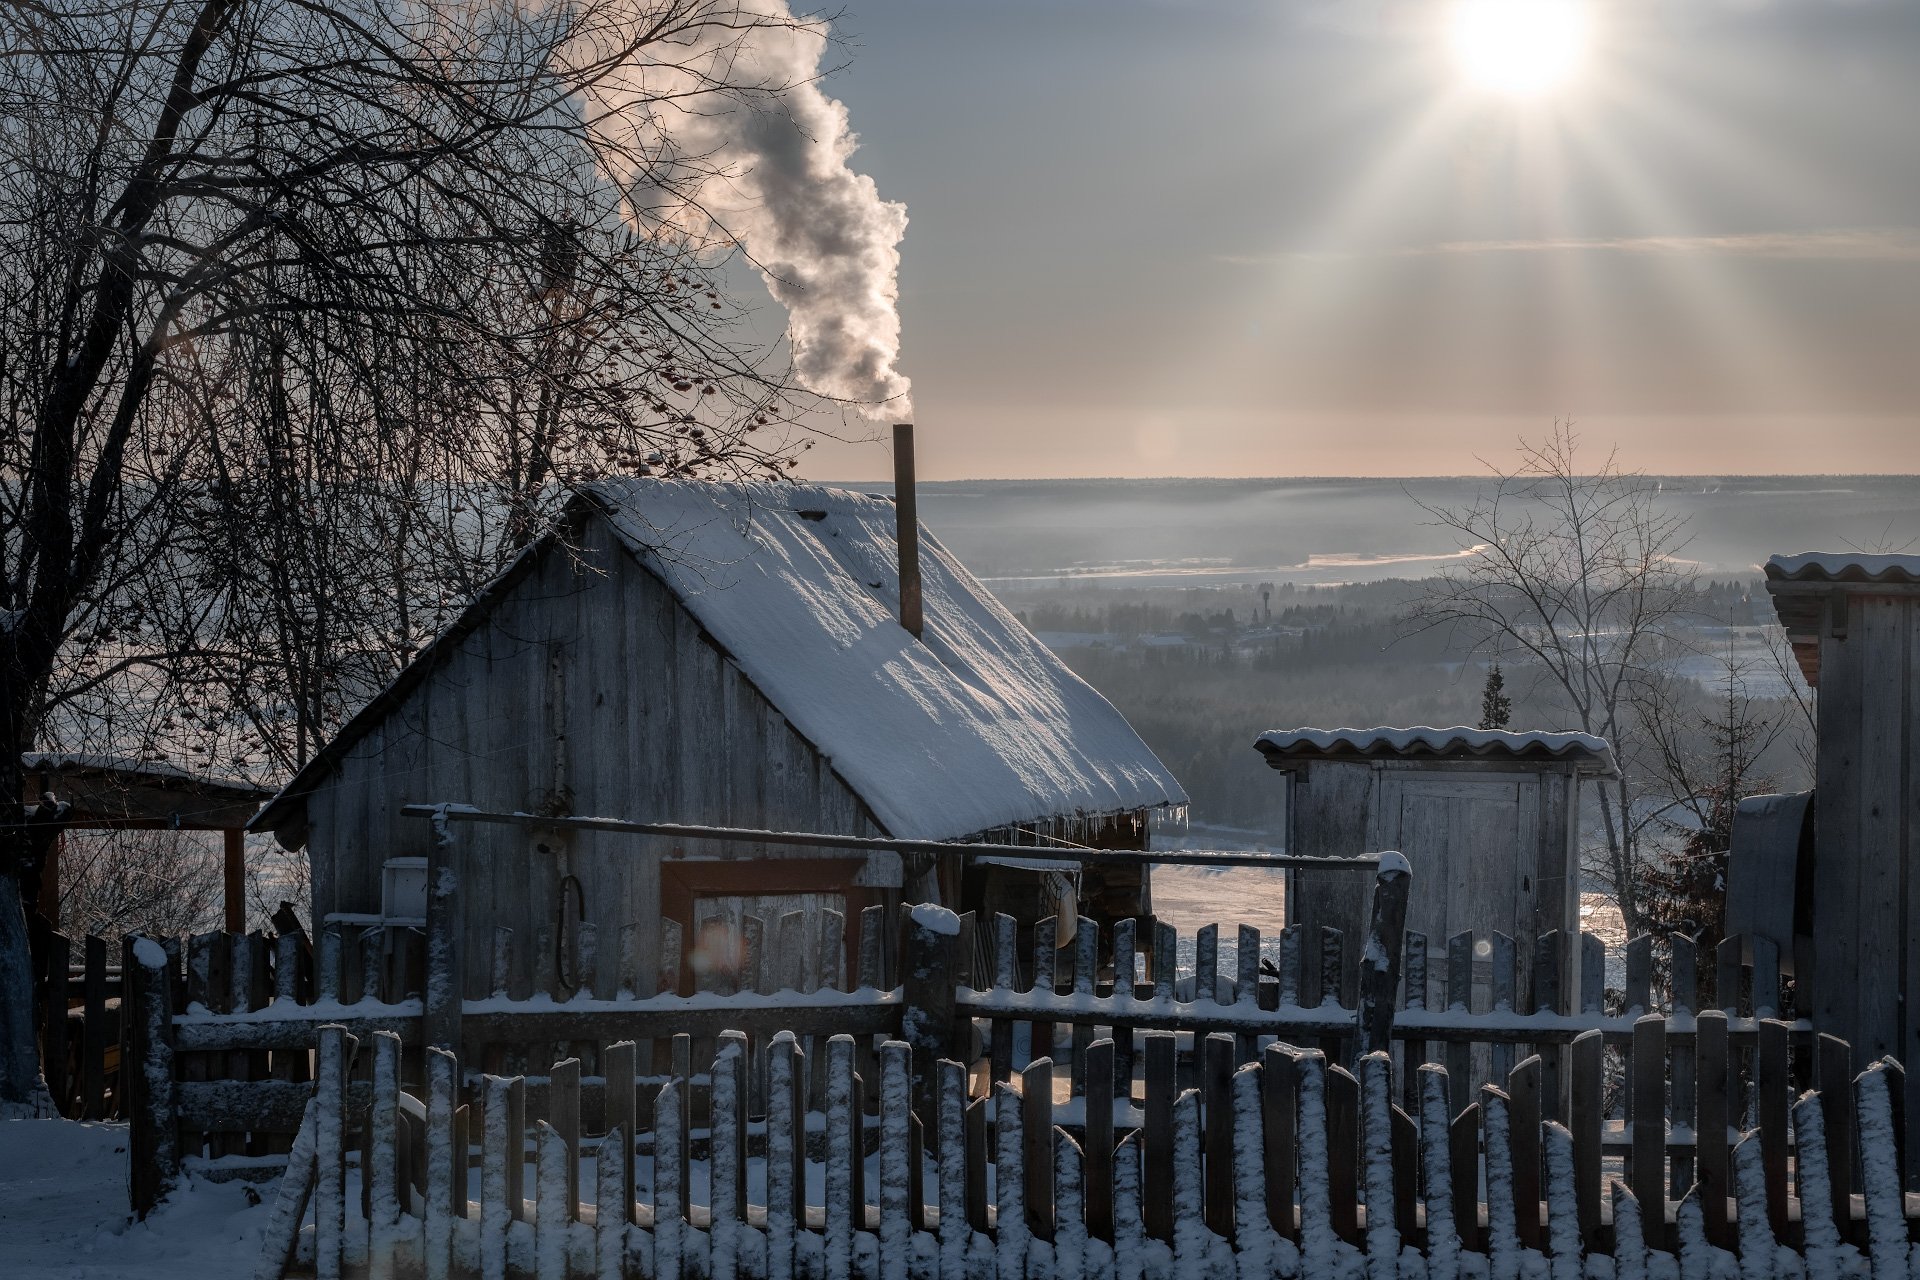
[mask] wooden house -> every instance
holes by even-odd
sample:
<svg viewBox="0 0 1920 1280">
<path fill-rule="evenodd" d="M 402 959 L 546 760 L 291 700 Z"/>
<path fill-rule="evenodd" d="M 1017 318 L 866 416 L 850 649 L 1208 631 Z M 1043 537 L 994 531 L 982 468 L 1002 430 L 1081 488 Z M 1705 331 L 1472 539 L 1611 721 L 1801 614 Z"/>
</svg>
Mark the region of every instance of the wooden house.
<svg viewBox="0 0 1920 1280">
<path fill-rule="evenodd" d="M 1405 926 L 1441 946 L 1452 934 L 1472 930 L 1483 938 L 1497 931 L 1513 938 L 1523 973 L 1530 964 L 1537 936 L 1559 929 L 1566 992 L 1578 991 L 1578 784 L 1583 778 L 1613 776 L 1613 754 L 1604 739 L 1577 733 L 1518 733 L 1457 728 L 1281 730 L 1264 734 L 1256 744 L 1271 767 L 1288 775 L 1286 852 L 1304 856 L 1345 856 L 1394 849 L 1409 857 L 1416 885 Z M 1322 925 L 1342 929 L 1348 938 L 1341 989 L 1350 996 L 1355 987 L 1372 877 L 1366 872 L 1300 870 L 1288 886 L 1288 923 L 1305 925 L 1312 940 Z M 1317 961 L 1317 947 L 1307 946 L 1308 959 Z"/>
<path fill-rule="evenodd" d="M 1908 1063 L 1920 1061 L 1920 1013 L 1912 999 L 1920 989 L 1920 825 L 1915 811 L 1920 785 L 1920 556 L 1843 554 L 1776 556 L 1765 565 L 1767 586 L 1804 678 L 1819 693 L 1811 869 L 1788 860 L 1800 847 L 1780 840 L 1760 891 L 1793 898 L 1810 889 L 1811 903 L 1800 903 L 1811 948 L 1811 973 L 1796 973 L 1796 983 L 1810 986 L 1812 1018 L 1818 1029 L 1850 1042 L 1858 1070 L 1886 1055 Z M 1907 1142 L 1920 1140 L 1920 1109 L 1908 1108 Z M 1735 861 L 1750 861 L 1755 845 L 1736 849 Z M 1785 955 L 1792 958 L 1792 937 L 1775 937 Z M 1775 933 L 1798 932 L 1800 926 L 1781 923 Z"/>
<path fill-rule="evenodd" d="M 1144 848 L 1153 819 L 1184 807 L 1182 789 L 1114 708 L 1043 647 L 923 528 L 911 568 L 921 583 L 924 622 L 918 637 L 899 623 L 901 564 L 892 500 L 808 485 L 626 479 L 587 486 L 558 527 L 530 547 L 297 774 L 253 824 L 310 853 L 316 917 L 380 914 L 388 861 L 427 854 L 429 824 L 399 814 L 405 803 L 465 803 L 487 810 L 914 839 Z M 908 896 L 991 910 L 1076 863 L 960 873 L 959 860 L 905 864 L 897 854 L 677 840 L 585 831 L 463 824 L 453 863 L 461 881 L 466 955 L 489 955 L 494 927 L 559 938 L 582 917 L 606 940 L 638 925 L 640 954 L 657 954 L 659 920 L 678 920 L 699 965 L 730 963 L 701 949 L 743 916 L 858 909 Z M 1137 871 L 1082 894 L 1144 912 L 1145 883 Z M 468 996 L 485 995 L 486 965 L 468 966 Z M 609 979 L 616 948 L 600 946 L 596 974 Z"/>
</svg>

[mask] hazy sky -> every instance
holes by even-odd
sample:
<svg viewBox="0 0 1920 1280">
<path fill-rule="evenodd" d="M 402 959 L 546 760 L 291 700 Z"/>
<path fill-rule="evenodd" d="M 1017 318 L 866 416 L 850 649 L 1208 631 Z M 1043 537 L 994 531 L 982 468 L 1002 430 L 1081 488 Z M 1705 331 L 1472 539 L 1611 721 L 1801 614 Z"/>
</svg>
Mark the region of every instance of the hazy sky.
<svg viewBox="0 0 1920 1280">
<path fill-rule="evenodd" d="M 839 23 L 851 63 L 827 82 L 864 142 L 853 163 L 910 210 L 902 261 L 903 368 L 913 379 L 923 476 L 1426 474 L 1476 471 L 1475 454 L 1505 457 L 1515 435 L 1566 414 L 1637 467 L 1664 472 L 1920 471 L 1920 0 L 1591 0 L 1585 48 L 1564 83 L 1519 97 L 1476 82 L 1455 50 L 1452 0 L 848 0 Z M 863 479 L 891 467 L 882 445 L 816 450 L 808 474 Z"/>
</svg>

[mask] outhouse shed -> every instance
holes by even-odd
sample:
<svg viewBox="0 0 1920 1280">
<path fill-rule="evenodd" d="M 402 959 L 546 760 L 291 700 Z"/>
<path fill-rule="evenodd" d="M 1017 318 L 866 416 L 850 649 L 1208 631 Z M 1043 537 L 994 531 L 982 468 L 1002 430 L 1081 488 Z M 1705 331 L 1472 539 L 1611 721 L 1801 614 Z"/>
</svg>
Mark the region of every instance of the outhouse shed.
<svg viewBox="0 0 1920 1280">
<path fill-rule="evenodd" d="M 1907 1064 L 1920 1061 L 1920 847 L 1920 821 L 1915 820 L 1920 778 L 1920 555 L 1811 554 L 1772 558 L 1765 567 L 1767 585 L 1804 679 L 1818 694 L 1813 830 L 1809 915 L 1811 974 L 1796 973 L 1797 984 L 1810 984 L 1813 1025 L 1852 1044 L 1856 1071 L 1887 1054 Z M 1771 892 L 1794 897 L 1802 876 L 1796 872 L 1778 876 Z M 1907 1142 L 1920 1141 L 1920 1111 L 1909 1104 Z"/>
<path fill-rule="evenodd" d="M 1112 706 L 1033 638 L 929 532 L 916 526 L 924 621 L 917 636 L 900 623 L 900 567 L 895 504 L 887 498 L 810 485 L 621 479 L 585 486 L 559 526 L 521 555 L 292 779 L 253 824 L 310 855 L 316 916 L 380 917 L 389 861 L 428 853 L 429 824 L 400 814 L 406 804 L 463 803 L 485 810 L 909 839 L 1144 848 L 1153 819 L 1185 806 L 1181 787 Z M 465 955 L 489 955 L 495 927 L 560 938 L 582 918 L 604 939 L 636 926 L 639 955 L 658 955 L 661 919 L 679 921 L 688 944 L 749 914 L 775 917 L 938 896 L 953 904 L 971 890 L 948 866 L 903 866 L 898 854 L 466 824 L 452 858 L 461 886 Z M 611 979 L 617 949 L 603 945 L 582 981 Z M 467 996 L 487 995 L 485 965 L 468 966 Z"/>
<path fill-rule="evenodd" d="M 1522 966 L 1530 962 L 1538 936 L 1560 930 L 1563 991 L 1578 991 L 1579 876 L 1578 871 L 1579 781 L 1613 775 L 1615 762 L 1606 740 L 1581 733 L 1508 732 L 1458 728 L 1374 728 L 1267 732 L 1256 744 L 1270 766 L 1287 774 L 1287 853 L 1311 857 L 1398 850 L 1410 860 L 1415 885 L 1405 926 L 1441 947 L 1451 935 L 1470 930 L 1483 940 L 1498 932 L 1513 937 Z M 1353 943 L 1345 947 L 1341 992 L 1350 999 L 1354 991 L 1372 878 L 1361 871 L 1300 869 L 1288 885 L 1288 923 L 1306 926 L 1312 939 L 1323 925 L 1341 929 Z M 1318 947 L 1304 948 L 1309 966 L 1317 969 Z"/>
</svg>

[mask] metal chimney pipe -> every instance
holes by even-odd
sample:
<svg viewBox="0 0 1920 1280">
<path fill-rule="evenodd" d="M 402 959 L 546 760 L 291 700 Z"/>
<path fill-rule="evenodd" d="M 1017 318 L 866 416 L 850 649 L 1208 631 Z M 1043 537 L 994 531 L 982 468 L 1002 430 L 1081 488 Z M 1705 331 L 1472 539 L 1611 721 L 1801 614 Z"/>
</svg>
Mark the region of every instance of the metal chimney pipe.
<svg viewBox="0 0 1920 1280">
<path fill-rule="evenodd" d="M 923 628 L 922 584 L 920 571 L 913 429 L 912 424 L 895 424 L 894 432 L 896 530 L 901 625 L 917 639 L 921 637 Z"/>
</svg>

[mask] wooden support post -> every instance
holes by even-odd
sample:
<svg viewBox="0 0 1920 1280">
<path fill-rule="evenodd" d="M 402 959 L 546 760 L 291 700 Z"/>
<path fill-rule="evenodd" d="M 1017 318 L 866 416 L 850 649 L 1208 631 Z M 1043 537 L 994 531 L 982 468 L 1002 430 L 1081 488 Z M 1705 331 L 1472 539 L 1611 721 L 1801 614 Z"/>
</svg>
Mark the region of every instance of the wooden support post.
<svg viewBox="0 0 1920 1280">
<path fill-rule="evenodd" d="M 224 928 L 227 932 L 237 934 L 246 932 L 244 830 L 239 828 L 223 828 L 223 872 Z"/>
<path fill-rule="evenodd" d="M 84 941 L 85 975 L 83 981 L 84 1016 L 82 1037 L 81 1092 L 81 1117 L 90 1121 L 105 1117 L 105 1074 L 107 1011 L 106 943 L 104 938 L 89 934 Z M 60 993 L 63 1017 L 66 980 L 64 970 L 49 987 L 49 1009 L 54 1005 L 54 992 Z"/>
<path fill-rule="evenodd" d="M 426 1279 L 447 1280 L 453 1273 L 453 1219 L 467 1218 L 467 1201 L 454 1200 L 456 1190 L 465 1190 L 458 1175 L 467 1169 L 467 1149 L 453 1121 L 461 1088 L 459 1066 L 445 1050 L 426 1050 Z"/>
<path fill-rule="evenodd" d="M 1390 1052 L 1394 1006 L 1400 975 L 1400 964 L 1411 879 L 1410 868 L 1404 857 L 1394 852 L 1381 853 L 1373 893 L 1368 942 L 1360 960 L 1358 1032 L 1358 1053 Z"/>
<path fill-rule="evenodd" d="M 427 1045 L 458 1053 L 461 1049 L 461 1025 L 465 988 L 458 937 L 462 927 L 457 876 L 451 863 L 455 845 L 444 806 L 433 818 L 434 838 L 429 847 L 427 920 L 428 938 L 428 974 L 424 1002 L 424 1032 Z"/>
<path fill-rule="evenodd" d="M 55 932 L 48 935 L 43 981 L 46 994 L 42 1014 L 42 1071 L 56 1114 L 74 1115 L 69 1099 L 70 1085 L 68 1064 L 69 1044 L 69 1009 L 68 976 L 71 960 L 71 943 L 65 935 Z M 133 1011 L 137 1008 L 131 1000 L 123 999 L 123 1043 L 131 1043 L 128 1034 L 138 1020 Z M 126 956 L 130 954 L 132 940 L 130 936 L 123 944 L 123 997 L 129 990 L 124 984 L 132 966 Z M 133 1068 L 123 1065 L 122 1093 L 127 1091 L 126 1079 Z M 131 1118 L 132 1111 L 123 1104 L 122 1112 Z M 123 1053 L 123 1063 L 131 1061 L 131 1055 Z"/>
<path fill-rule="evenodd" d="M 36 907 L 52 929 L 59 929 L 61 922 L 60 904 L 61 886 L 61 861 L 66 836 L 62 832 L 53 836 L 47 850 L 42 872 L 38 904 L 25 904 L 30 910 Z"/>
<path fill-rule="evenodd" d="M 916 906 L 907 923 L 903 977 L 902 1039 L 911 1047 L 912 1105 L 927 1132 L 938 1135 L 937 1096 L 938 1063 L 943 1059 L 964 1056 L 964 1044 L 955 1023 L 956 952 L 960 918 L 942 906 Z"/>
<path fill-rule="evenodd" d="M 129 1144 L 131 1209 L 143 1218 L 171 1191 L 181 1171 L 175 1099 L 172 1013 L 165 952 L 150 939 L 133 938 L 125 945 L 123 979 L 130 989 L 131 999 L 123 999 L 123 1015 L 131 1019 L 133 1053 L 122 1069 L 135 1083 L 136 1104 L 131 1110 Z"/>
</svg>

